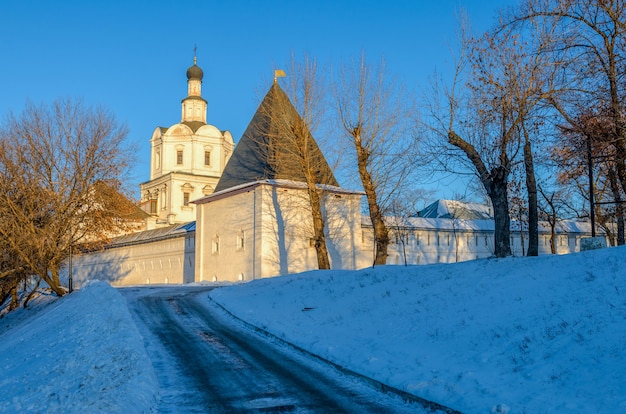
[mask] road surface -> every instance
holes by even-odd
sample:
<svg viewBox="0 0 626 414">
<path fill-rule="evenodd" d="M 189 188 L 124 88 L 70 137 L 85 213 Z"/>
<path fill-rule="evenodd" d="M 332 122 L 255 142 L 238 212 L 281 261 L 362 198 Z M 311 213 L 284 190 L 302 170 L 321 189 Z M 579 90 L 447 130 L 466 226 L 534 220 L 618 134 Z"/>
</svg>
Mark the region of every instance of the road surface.
<svg viewBox="0 0 626 414">
<path fill-rule="evenodd" d="M 173 286 L 169 287 L 135 287 L 118 289 L 126 297 L 132 315 L 142 335 L 155 369 L 161 390 L 160 413 L 427 413 L 420 405 L 406 403 L 396 396 L 379 392 L 366 383 L 340 372 L 331 366 L 257 333 L 229 317 L 207 300 L 208 291 L 214 288 L 206 286 Z"/>
</svg>

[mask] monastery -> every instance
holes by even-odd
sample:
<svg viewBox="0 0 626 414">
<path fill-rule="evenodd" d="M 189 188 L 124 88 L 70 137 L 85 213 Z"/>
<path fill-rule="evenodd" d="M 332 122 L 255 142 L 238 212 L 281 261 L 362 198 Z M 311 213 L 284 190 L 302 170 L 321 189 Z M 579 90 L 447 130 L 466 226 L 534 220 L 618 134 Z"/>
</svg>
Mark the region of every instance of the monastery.
<svg viewBox="0 0 626 414">
<path fill-rule="evenodd" d="M 103 250 L 79 255 L 73 260 L 73 278 L 76 286 L 90 279 L 108 280 L 112 285 L 183 283 L 205 281 L 246 281 L 317 269 L 316 251 L 312 244 L 312 222 L 304 180 L 289 165 L 290 157 L 280 157 L 280 163 L 270 159 L 277 149 L 288 155 L 291 143 L 270 132 L 281 117 L 300 117 L 275 78 L 236 147 L 230 133 L 207 123 L 207 102 L 201 95 L 203 71 L 195 62 L 187 71 L 187 95 L 182 101 L 181 122 L 166 128 L 159 127 L 154 130 L 151 140 L 150 180 L 141 184 L 141 207 L 149 216 L 144 230 L 115 238 Z M 448 263 L 492 257 L 494 224 L 491 211 L 487 206 L 441 200 L 425 208 L 418 217 L 406 218 L 386 217 L 392 237 L 387 264 L 394 265 Z M 332 268 L 352 270 L 372 266 L 374 254 L 373 231 L 369 216 L 361 211 L 362 192 L 341 188 L 316 143 L 312 138 L 309 149 L 320 161 L 317 179 L 323 191 L 322 203 L 326 224 L 326 238 Z M 556 248 L 558 254 L 579 251 L 581 239 L 590 236 L 590 223 L 570 222 L 558 223 Z M 511 244 L 514 255 L 523 255 L 527 248 L 526 231 L 512 226 Z M 543 225 L 540 229 L 540 254 L 550 253 L 550 229 Z"/>
</svg>

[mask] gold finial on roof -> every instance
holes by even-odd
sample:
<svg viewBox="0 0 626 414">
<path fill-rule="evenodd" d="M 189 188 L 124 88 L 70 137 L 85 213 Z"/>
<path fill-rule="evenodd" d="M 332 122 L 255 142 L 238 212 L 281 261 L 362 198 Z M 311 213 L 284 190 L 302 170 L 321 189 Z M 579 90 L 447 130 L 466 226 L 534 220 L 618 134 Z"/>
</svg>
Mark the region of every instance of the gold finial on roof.
<svg viewBox="0 0 626 414">
<path fill-rule="evenodd" d="M 280 77 L 286 77 L 286 74 L 284 70 L 275 70 L 274 73 L 274 83 L 277 83 L 277 78 Z"/>
</svg>

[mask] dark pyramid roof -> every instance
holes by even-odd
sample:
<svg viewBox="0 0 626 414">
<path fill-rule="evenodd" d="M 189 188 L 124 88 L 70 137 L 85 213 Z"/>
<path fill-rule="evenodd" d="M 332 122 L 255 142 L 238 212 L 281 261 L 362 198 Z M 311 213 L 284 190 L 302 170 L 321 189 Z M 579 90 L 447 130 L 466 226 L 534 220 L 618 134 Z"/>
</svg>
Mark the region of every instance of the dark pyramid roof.
<svg viewBox="0 0 626 414">
<path fill-rule="evenodd" d="M 316 165 L 316 183 L 339 186 L 329 166 L 317 144 L 308 130 L 304 122 L 285 93 L 278 84 L 274 83 L 264 98 L 238 143 L 222 174 L 221 178 L 215 189 L 216 192 L 242 184 L 267 179 L 281 179 L 306 182 L 302 166 L 302 152 L 299 148 L 306 148 L 306 154 L 311 165 Z M 302 133 L 295 133 L 299 128 Z"/>
</svg>

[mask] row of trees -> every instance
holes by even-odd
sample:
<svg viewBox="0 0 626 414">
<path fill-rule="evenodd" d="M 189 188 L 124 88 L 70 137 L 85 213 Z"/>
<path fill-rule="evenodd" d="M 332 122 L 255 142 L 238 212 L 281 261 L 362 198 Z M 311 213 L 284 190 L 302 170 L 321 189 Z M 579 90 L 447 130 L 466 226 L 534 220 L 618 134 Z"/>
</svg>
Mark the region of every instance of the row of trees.
<svg viewBox="0 0 626 414">
<path fill-rule="evenodd" d="M 357 62 L 341 67 L 336 81 L 325 79 L 315 60 L 305 56 L 301 62 L 292 57 L 288 81 L 285 86 L 287 98 L 282 105 L 276 105 L 265 114 L 273 128 L 261 126 L 264 130 L 257 133 L 262 152 L 269 155 L 269 169 L 280 169 L 289 177 L 301 177 L 307 185 L 307 198 L 311 212 L 312 227 L 309 231 L 315 246 L 320 270 L 331 268 L 326 241 L 327 230 L 323 211 L 324 187 L 318 184 L 334 182 L 319 175 L 327 169 L 326 161 L 312 141 L 314 136 L 335 139 L 332 143 L 324 142 L 326 148 L 333 148 L 325 153 L 334 158 L 334 170 L 344 170 L 346 176 L 358 177 L 356 184 L 362 186 L 366 196 L 367 207 L 374 231 L 373 265 L 386 264 L 387 248 L 390 242 L 388 225 L 383 219 L 395 201 L 400 190 L 412 171 L 408 161 L 414 150 L 415 142 L 409 132 L 411 115 L 403 89 L 391 79 L 386 79 L 384 65 L 375 68 L 367 63 L 364 56 Z M 281 142 L 282 148 L 265 148 L 272 142 Z M 293 108 L 298 112 L 294 117 Z M 271 139 L 265 142 L 269 134 Z"/>
<path fill-rule="evenodd" d="M 554 233 L 558 216 L 589 217 L 620 244 L 624 243 L 623 209 L 622 204 L 626 187 L 626 141 L 624 120 L 626 0 L 521 0 L 517 7 L 503 11 L 493 29 L 480 36 L 472 36 L 466 19 L 460 18 L 458 54 L 451 84 L 436 81 L 424 102 L 425 110 L 419 118 L 400 87 L 387 77 L 383 66 L 374 68 L 362 58 L 357 64 L 341 67 L 335 80 L 323 82 L 314 71 L 305 71 L 308 85 L 332 84 L 332 102 L 299 100 L 298 111 L 307 114 L 306 106 L 322 105 L 333 110 L 338 130 L 323 135 L 344 138 L 341 154 L 351 175 L 359 177 L 367 198 L 367 207 L 374 230 L 374 264 L 386 263 L 389 230 L 382 218 L 403 203 L 398 191 L 418 167 L 457 173 L 473 171 L 482 191 L 493 205 L 495 224 L 495 256 L 510 256 L 510 218 L 513 212 L 528 228 L 528 255 L 538 255 L 538 227 L 540 218 L 551 224 Z M 292 97 L 303 89 L 292 83 Z"/>
<path fill-rule="evenodd" d="M 436 84 L 435 91 L 443 91 L 430 101 L 430 128 L 438 138 L 431 141 L 432 154 L 441 154 L 443 144 L 456 150 L 437 158 L 447 169 L 458 170 L 460 165 L 469 165 L 477 175 L 494 208 L 495 228 L 495 254 L 500 257 L 510 255 L 509 235 L 510 199 L 509 188 L 516 183 L 511 177 L 523 177 L 526 189 L 525 209 L 529 232 L 529 255 L 537 255 L 539 208 L 540 197 L 552 212 L 565 208 L 578 213 L 586 209 L 575 200 L 586 200 L 588 215 L 600 217 L 607 231 L 613 231 L 609 223 L 617 223 L 617 243 L 624 243 L 622 195 L 626 189 L 626 150 L 623 115 L 626 18 L 626 3 L 622 0 L 605 1 L 587 0 L 523 0 L 518 7 L 502 13 L 500 21 L 494 29 L 480 37 L 467 36 L 467 25 L 461 21 L 460 50 L 453 83 L 445 87 Z M 601 203 L 611 204 L 611 209 L 600 209 Z"/>
</svg>

